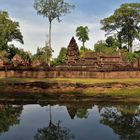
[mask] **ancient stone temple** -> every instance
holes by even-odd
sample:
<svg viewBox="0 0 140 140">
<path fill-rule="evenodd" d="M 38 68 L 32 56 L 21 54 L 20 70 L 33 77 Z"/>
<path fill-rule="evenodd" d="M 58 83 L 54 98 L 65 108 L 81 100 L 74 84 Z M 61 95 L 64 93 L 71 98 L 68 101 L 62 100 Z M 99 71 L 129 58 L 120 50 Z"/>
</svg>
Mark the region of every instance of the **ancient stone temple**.
<svg viewBox="0 0 140 140">
<path fill-rule="evenodd" d="M 76 42 L 73 36 L 68 46 L 67 50 L 66 59 L 66 63 L 69 64 L 75 63 L 80 59 L 80 55 L 78 47 Z"/>
<path fill-rule="evenodd" d="M 72 69 L 77 68 L 79 70 L 83 69 L 92 70 L 97 70 L 107 68 L 122 67 L 126 65 L 126 64 L 123 60 L 121 56 L 117 55 L 115 56 L 111 56 L 107 55 L 92 51 L 86 52 L 85 51 L 84 56 L 80 57 L 80 54 L 79 49 L 75 40 L 73 36 L 67 48 L 67 52 L 65 62 L 59 65 L 58 67 L 70 67 Z"/>
<path fill-rule="evenodd" d="M 12 62 L 15 67 L 22 64 L 23 61 L 21 57 L 17 54 L 12 58 Z"/>
</svg>

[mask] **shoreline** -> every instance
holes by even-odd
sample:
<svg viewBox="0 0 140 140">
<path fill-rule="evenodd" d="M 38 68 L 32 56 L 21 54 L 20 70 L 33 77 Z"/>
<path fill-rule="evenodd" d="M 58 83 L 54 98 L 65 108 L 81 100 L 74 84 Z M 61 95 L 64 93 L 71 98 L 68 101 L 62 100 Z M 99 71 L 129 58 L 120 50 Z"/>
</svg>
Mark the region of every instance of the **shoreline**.
<svg viewBox="0 0 140 140">
<path fill-rule="evenodd" d="M 0 79 L 0 101 L 4 99 L 17 100 L 22 98 L 23 100 L 27 98 L 29 100 L 33 98 L 34 99 L 39 99 L 43 100 L 44 98 L 49 99 L 53 101 L 58 100 L 61 102 L 69 101 L 80 102 L 80 101 L 85 102 L 109 102 L 116 103 L 114 102 L 127 103 L 140 103 L 140 82 L 138 83 L 139 79 L 134 80 L 134 78 L 130 83 L 129 80 L 131 79 L 119 80 L 113 80 L 94 79 L 90 82 L 87 78 L 84 83 L 83 81 L 82 83 L 82 79 L 28 79 L 16 78 L 17 79 L 12 78 L 12 79 L 7 78 L 5 79 Z M 85 82 L 87 81 L 89 82 L 87 83 Z"/>
</svg>

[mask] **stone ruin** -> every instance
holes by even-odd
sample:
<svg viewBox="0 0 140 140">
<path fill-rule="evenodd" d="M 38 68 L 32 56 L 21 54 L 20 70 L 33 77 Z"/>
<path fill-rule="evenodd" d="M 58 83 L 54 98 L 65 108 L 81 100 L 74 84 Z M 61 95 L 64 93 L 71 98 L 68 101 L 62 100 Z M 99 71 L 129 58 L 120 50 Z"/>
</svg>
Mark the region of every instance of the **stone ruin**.
<svg viewBox="0 0 140 140">
<path fill-rule="evenodd" d="M 36 59 L 34 61 L 33 59 L 32 65 L 31 63 L 32 67 L 38 67 L 42 65 L 40 64 L 42 64 L 40 60 Z"/>
<path fill-rule="evenodd" d="M 68 46 L 67 50 L 66 59 L 66 63 L 68 64 L 72 64 L 77 63 L 77 62 L 80 58 L 80 56 L 79 49 L 75 40 L 73 36 Z"/>
<path fill-rule="evenodd" d="M 62 66 L 65 67 L 65 66 L 76 67 L 89 68 L 97 70 L 99 68 L 104 68 L 117 67 L 121 67 L 126 66 L 126 65 L 121 56 L 120 55 L 112 56 L 105 56 L 104 54 L 93 52 L 86 52 L 84 56 L 85 57 L 80 58 L 80 54 L 79 49 L 75 40 L 73 36 L 67 48 L 67 52 L 66 56 L 65 63 L 61 64 L 60 67 Z"/>
<path fill-rule="evenodd" d="M 11 59 L 13 60 L 11 60 L 13 65 L 15 66 L 13 67 L 17 67 L 17 66 L 22 64 L 23 61 L 21 57 L 17 54 Z"/>
</svg>

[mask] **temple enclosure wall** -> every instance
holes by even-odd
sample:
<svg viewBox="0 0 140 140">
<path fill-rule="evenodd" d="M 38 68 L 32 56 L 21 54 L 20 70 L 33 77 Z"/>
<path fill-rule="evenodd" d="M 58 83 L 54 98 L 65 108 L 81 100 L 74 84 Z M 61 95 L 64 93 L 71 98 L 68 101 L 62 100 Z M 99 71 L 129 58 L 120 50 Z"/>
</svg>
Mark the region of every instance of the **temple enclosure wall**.
<svg viewBox="0 0 140 140">
<path fill-rule="evenodd" d="M 107 72 L 103 72 L 87 71 L 17 71 L 10 70 L 6 71 L 0 71 L 0 78 L 12 77 L 17 78 L 102 78 L 100 79 L 107 78 L 115 78 L 113 79 L 122 78 L 140 78 L 140 71 L 119 71 Z"/>
</svg>

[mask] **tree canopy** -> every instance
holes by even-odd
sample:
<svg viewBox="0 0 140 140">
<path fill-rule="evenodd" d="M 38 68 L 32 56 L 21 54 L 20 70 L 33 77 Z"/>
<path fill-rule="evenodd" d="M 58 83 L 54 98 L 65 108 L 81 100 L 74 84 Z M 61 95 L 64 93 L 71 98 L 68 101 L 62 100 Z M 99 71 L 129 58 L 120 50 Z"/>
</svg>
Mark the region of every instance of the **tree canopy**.
<svg viewBox="0 0 140 140">
<path fill-rule="evenodd" d="M 24 43 L 23 41 L 23 37 L 20 31 L 19 27 L 19 23 L 15 21 L 12 21 L 9 17 L 8 13 L 5 11 L 0 11 L 0 50 L 3 50 L 8 48 L 8 43 L 13 41 L 14 40 L 15 40 L 23 44 Z"/>
<path fill-rule="evenodd" d="M 101 40 L 97 42 L 94 46 L 95 51 L 99 53 L 101 53 L 107 55 L 116 55 L 117 53 L 116 47 L 110 47 L 110 43 L 108 42 L 107 44 L 106 41 Z M 108 43 L 109 43 L 109 44 L 108 45 Z"/>
<path fill-rule="evenodd" d="M 52 65 L 55 66 L 65 62 L 65 61 L 67 50 L 65 47 L 62 47 L 57 58 L 56 58 L 52 61 Z"/>
<path fill-rule="evenodd" d="M 125 3 L 127 4 L 122 4 L 121 7 L 115 10 L 114 14 L 109 17 L 105 18 L 102 20 L 101 21 L 102 26 L 103 24 L 102 30 L 106 31 L 108 35 L 109 34 L 112 34 L 110 33 L 116 34 L 117 37 L 120 43 L 120 47 L 122 46 L 122 42 L 123 43 L 127 44 L 128 48 L 129 51 L 132 52 L 132 49 L 133 41 L 136 39 L 140 40 L 140 3 L 129 3 L 131 4 Z"/>
<path fill-rule="evenodd" d="M 58 19 L 56 20 L 60 21 L 60 17 L 63 16 L 64 16 L 69 13 L 70 13 L 70 9 L 74 8 L 74 5 L 71 5 L 63 0 L 35 0 L 34 4 L 34 8 L 36 9 L 38 14 L 45 16 L 43 17 L 48 17 L 50 27 L 49 28 L 49 47 L 51 47 L 51 24 L 54 19 Z"/>
<path fill-rule="evenodd" d="M 85 26 L 80 26 L 78 27 L 77 27 L 76 31 L 76 35 L 78 38 L 78 40 L 82 41 L 83 45 L 82 43 L 83 47 L 85 47 L 85 43 L 88 39 L 89 41 L 89 35 L 88 37 L 89 30 L 87 26 L 83 27 Z"/>
</svg>

